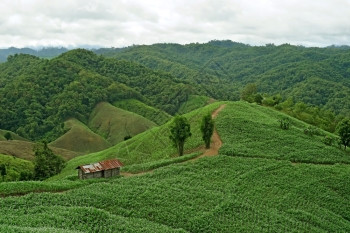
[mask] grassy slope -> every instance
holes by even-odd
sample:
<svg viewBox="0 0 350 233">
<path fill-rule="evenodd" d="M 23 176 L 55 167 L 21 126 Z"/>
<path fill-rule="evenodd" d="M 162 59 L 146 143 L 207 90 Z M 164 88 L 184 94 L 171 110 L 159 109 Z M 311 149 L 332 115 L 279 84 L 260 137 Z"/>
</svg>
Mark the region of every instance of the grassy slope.
<svg viewBox="0 0 350 233">
<path fill-rule="evenodd" d="M 130 135 L 132 137 L 153 127 L 157 125 L 155 123 L 137 114 L 117 108 L 110 104 L 105 102 L 102 102 L 97 105 L 91 114 L 88 126 L 100 135 L 102 136 L 113 145 L 118 143 L 124 141 L 124 137 Z"/>
<path fill-rule="evenodd" d="M 181 105 L 178 111 L 180 115 L 181 114 L 187 113 L 189 112 L 202 107 L 206 105 L 210 102 L 211 99 L 209 97 L 205 96 L 191 95 L 187 101 L 182 104 Z"/>
<path fill-rule="evenodd" d="M 15 157 L 27 160 L 34 160 L 34 156 L 33 149 L 34 144 L 33 142 L 25 141 L 13 140 L 9 140 L 11 141 L 0 141 L 0 153 L 2 154 L 15 156 Z M 64 149 L 51 146 L 50 147 L 56 155 L 61 155 L 65 160 L 69 160 L 77 156 L 81 155 L 81 153 L 71 151 Z"/>
<path fill-rule="evenodd" d="M 154 122 L 159 125 L 161 125 L 165 123 L 170 120 L 171 116 L 167 113 L 163 111 L 147 105 L 138 100 L 134 99 L 126 99 L 128 100 L 123 100 L 114 102 L 113 105 L 119 108 L 132 112 L 136 113 Z"/>
<path fill-rule="evenodd" d="M 63 148 L 73 151 L 84 153 L 89 153 L 102 150 L 107 148 L 112 145 L 99 135 L 93 132 L 85 125 L 81 122 L 76 119 L 72 118 L 65 122 L 65 128 L 70 129 L 66 133 L 51 143 L 49 144 L 56 147 Z"/>
<path fill-rule="evenodd" d="M 323 136 L 309 136 L 304 134 L 304 129 L 308 128 L 308 124 L 289 117 L 292 121 L 291 128 L 287 130 L 280 129 L 278 120 L 288 116 L 272 109 L 257 105 L 240 102 L 231 102 L 219 115 L 217 121 L 217 128 L 224 145 L 220 149 L 221 154 L 237 156 L 258 157 L 280 159 L 284 159 L 297 162 L 322 163 L 350 163 L 350 159 L 349 152 L 339 150 L 337 146 L 327 146 L 322 142 Z M 324 134 L 336 137 L 336 136 L 320 130 Z"/>
<path fill-rule="evenodd" d="M 169 125 L 171 121 L 161 126 L 155 127 L 136 136 L 126 141 L 120 143 L 103 151 L 83 156 L 80 156 L 68 162 L 66 167 L 61 174 L 50 179 L 57 180 L 76 173 L 75 168 L 80 165 L 99 161 L 112 158 L 119 158 L 126 165 L 137 164 L 169 158 L 176 156 L 176 150 L 173 146 L 169 138 Z M 201 137 L 200 125 L 203 115 L 213 111 L 219 107 L 223 102 L 217 102 L 197 110 L 191 112 L 185 115 L 191 123 L 191 129 L 192 135 L 185 145 L 185 149 L 190 149 L 195 148 L 203 144 Z"/>
<path fill-rule="evenodd" d="M 7 174 L 5 177 L 4 181 L 11 181 L 18 180 L 21 172 L 33 173 L 34 167 L 33 163 L 27 160 L 22 159 L 14 157 L 15 156 L 4 155 L 0 154 L 0 164 L 5 164 L 6 168 Z M 2 181 L 1 177 L 0 179 L 0 183 Z"/>
<path fill-rule="evenodd" d="M 224 156 L 202 158 L 196 162 L 174 165 L 159 169 L 149 175 L 111 180 L 107 183 L 92 184 L 61 194 L 42 193 L 10 198 L 0 199 L 0 229 L 7 232 L 12 231 L 24 232 L 23 228 L 39 229 L 49 227 L 56 229 L 89 232 L 155 232 L 159 231 L 170 232 L 176 229 L 182 229 L 187 232 L 350 232 L 350 209 L 349 205 L 350 179 L 349 181 L 350 169 L 348 165 L 314 165 L 306 164 L 294 165 L 288 161 L 280 161 L 268 159 L 241 158 Z"/>
<path fill-rule="evenodd" d="M 8 132 L 10 132 L 11 135 L 13 140 L 17 140 L 28 141 L 28 140 L 10 131 L 5 130 L 1 130 L 0 128 L 0 141 L 3 141 L 8 140 L 3 136 Z"/>
<path fill-rule="evenodd" d="M 117 231 L 130 232 L 170 232 L 174 231 L 195 232 L 350 232 L 350 209 L 349 205 L 350 181 L 350 166 L 346 164 L 327 165 L 296 163 L 289 161 L 306 161 L 316 163 L 347 162 L 348 153 L 323 144 L 320 137 L 304 135 L 303 130 L 307 125 L 293 118 L 291 130 L 280 130 L 278 120 L 286 115 L 270 109 L 241 102 L 230 102 L 218 116 L 216 125 L 224 143 L 220 153 L 241 157 L 221 156 L 204 158 L 193 162 L 183 163 L 160 168 L 147 175 L 116 179 L 108 179 L 104 182 L 81 186 L 80 182 L 76 185 L 68 182 L 76 172 L 73 168 L 78 165 L 118 156 L 127 164 L 147 162 L 150 167 L 159 165 L 154 161 L 172 156 L 172 147 L 164 148 L 163 142 L 168 146 L 168 123 L 162 126 L 153 128 L 105 151 L 78 157 L 70 161 L 62 174 L 53 178 L 54 182 L 46 181 L 47 190 L 61 189 L 70 186 L 76 189 L 61 194 L 45 193 L 0 199 L 0 230 L 7 232 L 21 232 L 41 230 L 53 231 L 113 232 Z M 187 148 L 193 148 L 202 143 L 199 136 L 199 122 L 203 114 L 215 110 L 223 102 L 212 104 L 187 114 L 194 135 L 188 143 Z M 250 158 L 244 156 L 264 157 L 266 158 Z M 10 187 L 0 185 L 0 189 Z M 29 183 L 34 186 L 40 183 Z"/>
</svg>

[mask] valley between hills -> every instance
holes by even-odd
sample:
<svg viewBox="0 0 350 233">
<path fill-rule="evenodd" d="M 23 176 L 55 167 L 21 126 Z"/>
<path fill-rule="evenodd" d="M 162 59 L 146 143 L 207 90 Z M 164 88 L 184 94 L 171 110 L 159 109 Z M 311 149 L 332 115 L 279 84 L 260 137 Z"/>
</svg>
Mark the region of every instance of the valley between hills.
<svg viewBox="0 0 350 233">
<path fill-rule="evenodd" d="M 112 49 L 63 51 L 48 59 L 26 54 L 10 55 L 0 66 L 0 165 L 3 164 L 0 186 L 0 232 L 350 232 L 350 152 L 341 139 L 340 128 L 346 129 L 350 111 L 350 84 L 348 64 L 350 60 L 350 50 L 346 48 L 307 48 L 289 45 L 273 46 L 250 46 L 230 41 L 213 41 L 203 44 L 158 44 L 147 46 L 131 46 L 122 50 Z M 78 179 L 77 167 L 117 158 L 123 165 L 118 176 L 108 178 Z M 39 177 L 38 157 L 47 149 L 60 158 L 63 166 L 54 174 Z M 190 132 L 184 140 L 184 155 L 180 156 L 172 138 L 176 119 L 184 119 Z M 213 123 L 213 130 L 210 136 L 210 148 L 206 148 L 203 139 L 203 121 L 208 114 Z M 42 163 L 41 170 L 49 164 Z"/>
</svg>

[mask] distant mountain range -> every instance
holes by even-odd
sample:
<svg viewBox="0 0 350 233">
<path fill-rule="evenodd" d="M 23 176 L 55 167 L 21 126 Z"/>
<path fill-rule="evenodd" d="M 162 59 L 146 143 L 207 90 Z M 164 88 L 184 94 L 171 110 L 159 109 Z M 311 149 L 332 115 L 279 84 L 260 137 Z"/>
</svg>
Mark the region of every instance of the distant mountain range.
<svg viewBox="0 0 350 233">
<path fill-rule="evenodd" d="M 29 48 L 21 48 L 9 47 L 11 48 L 1 49 L 0 50 L 0 62 L 4 62 L 6 61 L 8 56 L 10 55 L 19 54 L 27 54 L 35 56 L 42 58 L 52 58 L 57 56 L 63 53 L 68 51 L 68 49 L 66 48 L 60 47 L 62 48 L 54 47 L 44 48 L 37 50 L 36 50 Z"/>
</svg>

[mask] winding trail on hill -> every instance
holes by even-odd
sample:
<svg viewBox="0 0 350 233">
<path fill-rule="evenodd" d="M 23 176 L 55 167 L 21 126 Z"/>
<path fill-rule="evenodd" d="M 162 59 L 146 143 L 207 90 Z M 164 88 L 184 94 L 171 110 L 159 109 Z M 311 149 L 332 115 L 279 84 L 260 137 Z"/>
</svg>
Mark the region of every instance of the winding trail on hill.
<svg viewBox="0 0 350 233">
<path fill-rule="evenodd" d="M 188 160 L 181 163 L 183 163 L 196 161 L 197 160 L 204 157 L 214 156 L 218 155 L 220 149 L 222 145 L 223 144 L 219 135 L 216 129 L 215 127 L 214 130 L 213 135 L 211 139 L 211 144 L 210 148 L 203 151 L 203 147 L 200 147 L 190 150 L 191 152 L 202 151 L 204 152 L 199 156 Z M 155 169 L 146 171 L 142 172 L 134 173 L 125 172 L 121 172 L 121 176 L 128 177 L 142 175 L 144 174 L 153 172 Z M 223 104 L 213 112 L 212 113 L 212 118 L 214 119 L 218 116 L 219 112 L 223 110 L 226 106 L 226 104 Z"/>
</svg>

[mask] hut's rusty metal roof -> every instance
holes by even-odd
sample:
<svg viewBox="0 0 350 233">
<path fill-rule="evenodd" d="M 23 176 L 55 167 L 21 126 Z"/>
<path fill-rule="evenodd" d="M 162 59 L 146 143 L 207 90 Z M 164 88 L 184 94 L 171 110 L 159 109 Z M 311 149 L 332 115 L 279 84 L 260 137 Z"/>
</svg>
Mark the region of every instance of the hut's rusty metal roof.
<svg viewBox="0 0 350 233">
<path fill-rule="evenodd" d="M 122 165 L 123 167 L 123 163 L 117 159 L 113 159 L 111 160 L 107 160 L 92 164 L 78 166 L 77 169 L 81 169 L 84 173 L 92 173 L 104 170 L 108 170 L 121 167 Z"/>
</svg>

